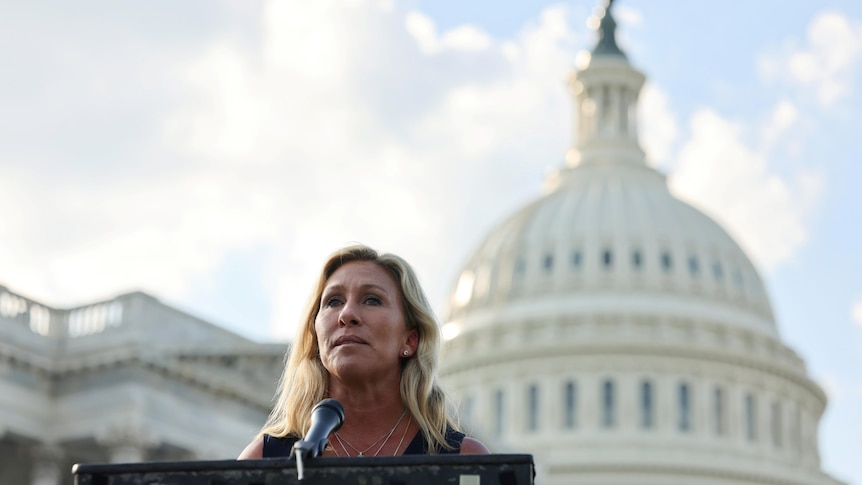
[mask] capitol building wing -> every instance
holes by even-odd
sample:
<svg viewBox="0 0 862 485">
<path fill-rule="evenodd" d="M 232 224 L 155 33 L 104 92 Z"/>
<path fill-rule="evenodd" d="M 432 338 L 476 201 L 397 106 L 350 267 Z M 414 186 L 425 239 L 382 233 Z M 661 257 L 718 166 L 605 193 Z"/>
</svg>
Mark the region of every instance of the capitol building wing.
<svg viewBox="0 0 862 485">
<path fill-rule="evenodd" d="M 236 457 L 266 419 L 283 362 L 284 344 L 258 344 L 163 304 L 151 296 L 139 292 L 123 295 L 111 300 L 70 309 L 53 309 L 0 286 L 0 485 L 48 485 L 71 484 L 71 465 L 78 462 L 125 462 L 197 459 L 228 459 Z"/>
<path fill-rule="evenodd" d="M 466 263 L 454 289 L 444 332 L 443 381 L 457 397 L 467 427 L 498 451 L 533 452 L 538 468 L 537 484 L 838 484 L 820 470 L 816 430 L 827 401 L 824 392 L 810 379 L 799 355 L 782 343 L 765 288 L 755 267 L 733 239 L 712 219 L 670 194 L 664 175 L 649 167 L 638 141 L 637 101 L 645 76 L 633 68 L 615 40 L 615 21 L 606 9 L 598 29 L 599 39 L 586 66 L 568 79 L 577 125 L 565 165 L 548 178 L 543 195 L 496 226 Z"/>
</svg>

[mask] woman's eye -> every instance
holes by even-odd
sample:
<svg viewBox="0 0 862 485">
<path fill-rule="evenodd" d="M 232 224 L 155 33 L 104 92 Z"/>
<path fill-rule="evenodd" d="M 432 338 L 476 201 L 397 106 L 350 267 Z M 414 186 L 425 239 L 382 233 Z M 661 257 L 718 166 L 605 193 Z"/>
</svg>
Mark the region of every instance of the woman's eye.
<svg viewBox="0 0 862 485">
<path fill-rule="evenodd" d="M 327 307 L 334 307 L 340 305 L 341 301 L 338 297 L 330 297 L 324 301 L 324 306 Z"/>
<path fill-rule="evenodd" d="M 366 303 L 370 304 L 371 305 L 381 305 L 382 301 L 379 297 L 375 296 L 368 296 L 366 299 Z"/>
</svg>

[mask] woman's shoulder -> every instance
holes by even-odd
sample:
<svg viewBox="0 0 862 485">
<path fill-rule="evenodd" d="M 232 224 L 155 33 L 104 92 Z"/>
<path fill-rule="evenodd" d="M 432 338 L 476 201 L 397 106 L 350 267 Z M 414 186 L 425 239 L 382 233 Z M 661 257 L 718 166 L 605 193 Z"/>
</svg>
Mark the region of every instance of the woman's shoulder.
<svg viewBox="0 0 862 485">
<path fill-rule="evenodd" d="M 264 441 L 263 436 L 257 436 L 252 442 L 248 444 L 245 448 L 240 454 L 237 459 L 242 460 L 259 459 L 263 457 L 263 451 Z"/>
<path fill-rule="evenodd" d="M 461 442 L 460 450 L 461 454 L 491 454 L 490 450 L 481 442 L 477 439 L 464 436 Z"/>
<path fill-rule="evenodd" d="M 467 436 L 462 432 L 450 426 L 447 426 L 445 437 L 446 441 L 450 448 L 448 449 L 445 448 L 437 451 L 442 454 L 490 454 L 490 451 L 479 441 L 473 438 Z M 427 453 L 427 449 L 423 449 L 423 452 Z"/>
</svg>

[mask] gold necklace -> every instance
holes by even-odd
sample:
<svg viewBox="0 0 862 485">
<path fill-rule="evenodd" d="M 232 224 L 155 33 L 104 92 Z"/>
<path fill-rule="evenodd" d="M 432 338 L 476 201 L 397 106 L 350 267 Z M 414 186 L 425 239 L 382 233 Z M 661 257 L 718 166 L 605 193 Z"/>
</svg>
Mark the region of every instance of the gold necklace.
<svg viewBox="0 0 862 485">
<path fill-rule="evenodd" d="M 379 438 L 364 450 L 360 450 L 349 442 L 346 438 L 341 437 L 337 431 L 334 435 L 344 451 L 346 456 L 350 456 L 350 454 L 346 448 L 345 443 L 357 453 L 356 457 L 362 457 L 373 447 L 382 440 L 384 440 L 373 456 L 377 456 L 395 431 L 405 415 L 407 411 L 405 408 L 393 427 L 388 433 Z"/>
</svg>

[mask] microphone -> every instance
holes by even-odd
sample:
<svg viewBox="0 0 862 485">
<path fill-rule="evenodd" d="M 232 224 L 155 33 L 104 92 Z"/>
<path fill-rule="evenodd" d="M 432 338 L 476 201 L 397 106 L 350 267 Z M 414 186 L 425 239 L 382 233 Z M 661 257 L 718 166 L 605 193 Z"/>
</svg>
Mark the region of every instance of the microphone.
<svg viewBox="0 0 862 485">
<path fill-rule="evenodd" d="M 331 398 L 320 401 L 312 410 L 311 417 L 311 425 L 305 437 L 294 444 L 292 454 L 296 457 L 298 477 L 301 481 L 303 477 L 303 460 L 307 458 L 314 458 L 320 456 L 326 447 L 330 435 L 341 427 L 345 419 L 344 408 L 340 402 Z"/>
</svg>

